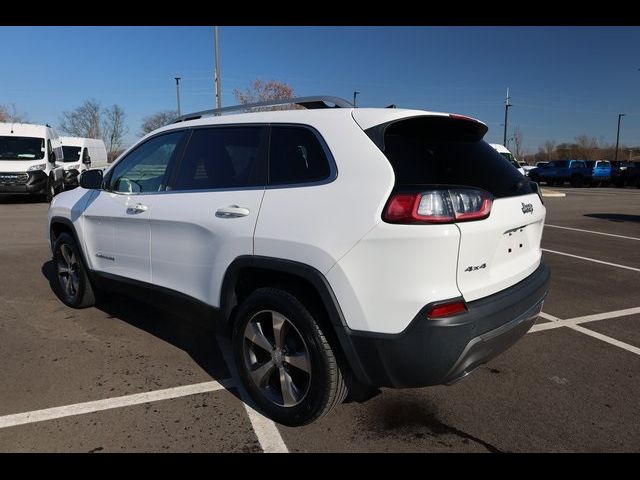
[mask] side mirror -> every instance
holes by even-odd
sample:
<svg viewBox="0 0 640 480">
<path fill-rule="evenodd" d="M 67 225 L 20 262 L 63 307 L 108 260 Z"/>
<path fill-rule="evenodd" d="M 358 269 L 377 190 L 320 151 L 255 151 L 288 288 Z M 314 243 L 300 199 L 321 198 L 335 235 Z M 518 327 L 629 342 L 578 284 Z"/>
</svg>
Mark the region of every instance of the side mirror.
<svg viewBox="0 0 640 480">
<path fill-rule="evenodd" d="M 89 165 L 91 164 L 91 160 L 90 156 L 87 155 L 83 160 L 83 162 L 85 165 Z"/>
<path fill-rule="evenodd" d="M 103 181 L 103 171 L 99 169 L 92 170 L 88 170 L 82 173 L 79 181 L 80 187 L 87 189 L 101 189 Z"/>
<path fill-rule="evenodd" d="M 55 164 L 56 160 L 56 155 L 54 151 L 51 151 L 49 158 L 49 162 L 53 164 Z"/>
</svg>

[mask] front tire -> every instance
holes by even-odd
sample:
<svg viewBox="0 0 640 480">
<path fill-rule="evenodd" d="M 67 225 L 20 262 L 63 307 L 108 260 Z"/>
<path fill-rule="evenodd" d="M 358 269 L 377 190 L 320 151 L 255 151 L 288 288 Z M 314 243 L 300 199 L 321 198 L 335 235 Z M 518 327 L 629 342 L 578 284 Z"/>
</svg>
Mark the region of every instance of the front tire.
<svg viewBox="0 0 640 480">
<path fill-rule="evenodd" d="M 52 177 L 49 177 L 47 182 L 46 191 L 44 197 L 46 203 L 50 203 L 53 199 L 57 192 L 56 191 L 54 183 Z"/>
<path fill-rule="evenodd" d="M 63 232 L 57 238 L 54 244 L 53 251 L 53 259 L 56 277 L 54 283 L 55 289 L 58 296 L 67 306 L 78 309 L 93 306 L 95 303 L 95 297 L 94 290 L 89 279 L 78 247 L 73 237 L 68 232 Z"/>
<path fill-rule="evenodd" d="M 347 388 L 341 366 L 323 332 L 310 312 L 296 297 L 285 291 L 273 288 L 260 288 L 252 293 L 240 306 L 233 330 L 233 346 L 236 365 L 241 379 L 250 396 L 260 409 L 276 422 L 290 426 L 299 426 L 307 424 L 325 415 L 344 400 L 347 394 Z"/>
</svg>

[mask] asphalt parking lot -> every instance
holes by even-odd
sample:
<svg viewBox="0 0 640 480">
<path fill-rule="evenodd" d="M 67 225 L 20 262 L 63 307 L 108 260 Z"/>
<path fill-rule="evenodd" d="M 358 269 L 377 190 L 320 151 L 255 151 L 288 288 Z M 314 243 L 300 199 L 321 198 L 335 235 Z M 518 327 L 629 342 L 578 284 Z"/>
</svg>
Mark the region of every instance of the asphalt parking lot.
<svg viewBox="0 0 640 480">
<path fill-rule="evenodd" d="M 249 407 L 236 384 L 227 341 L 196 322 L 190 323 L 130 298 L 114 297 L 98 308 L 75 310 L 65 307 L 50 290 L 50 252 L 45 238 L 47 204 L 13 197 L 0 198 L 0 266 L 0 452 L 45 452 L 196 451 L 217 452 L 639 452 L 640 447 L 640 190 L 607 188 L 557 189 L 566 193 L 565 198 L 546 198 L 547 222 L 543 238 L 544 259 L 552 272 L 551 289 L 543 310 L 543 317 L 519 343 L 462 381 L 451 386 L 404 390 L 387 390 L 365 403 L 344 403 L 324 419 L 303 428 L 289 428 L 274 424 Z"/>
</svg>

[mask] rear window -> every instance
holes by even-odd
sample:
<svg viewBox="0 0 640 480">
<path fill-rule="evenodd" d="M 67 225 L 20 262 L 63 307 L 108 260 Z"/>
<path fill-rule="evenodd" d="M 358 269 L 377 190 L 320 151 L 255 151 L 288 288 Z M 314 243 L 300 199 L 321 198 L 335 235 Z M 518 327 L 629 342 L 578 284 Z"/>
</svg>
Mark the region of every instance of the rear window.
<svg viewBox="0 0 640 480">
<path fill-rule="evenodd" d="M 549 167 L 560 168 L 565 168 L 569 167 L 569 161 L 552 161 L 549 163 Z"/>
<path fill-rule="evenodd" d="M 396 179 L 396 188 L 410 187 L 424 185 L 458 185 L 482 188 L 497 197 L 506 197 L 534 193 L 529 180 L 523 177 L 508 160 L 482 139 L 486 131 L 486 126 L 477 122 L 446 117 L 417 117 L 370 128 L 366 133 L 381 148 L 393 167 Z"/>
</svg>

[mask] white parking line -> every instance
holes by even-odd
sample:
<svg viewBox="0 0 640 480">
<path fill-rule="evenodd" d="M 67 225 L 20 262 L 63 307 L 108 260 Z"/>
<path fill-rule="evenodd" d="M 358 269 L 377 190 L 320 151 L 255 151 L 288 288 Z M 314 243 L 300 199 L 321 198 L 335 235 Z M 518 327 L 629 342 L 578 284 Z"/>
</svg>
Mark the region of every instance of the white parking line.
<svg viewBox="0 0 640 480">
<path fill-rule="evenodd" d="M 571 329 L 585 334 L 621 348 L 637 355 L 640 355 L 640 348 L 630 345 L 599 333 L 585 328 L 577 325 L 568 327 Z"/>
<path fill-rule="evenodd" d="M 547 252 L 562 255 L 592 262 L 606 265 L 634 271 L 640 272 L 640 269 L 638 268 L 617 264 L 599 260 L 590 258 L 557 251 L 543 248 L 540 250 Z"/>
<path fill-rule="evenodd" d="M 529 333 L 563 327 L 569 327 L 584 323 L 614 318 L 636 314 L 640 314 L 640 306 L 632 308 L 584 316 L 563 320 L 545 313 L 541 312 L 540 316 L 551 321 L 550 323 L 535 324 L 529 331 Z"/>
<path fill-rule="evenodd" d="M 219 382 L 213 381 L 129 395 L 50 408 L 15 414 L 0 416 L 0 428 L 4 428 L 72 416 L 152 402 L 177 398 L 229 388 L 232 383 L 228 380 L 223 380 Z"/>
<path fill-rule="evenodd" d="M 555 225 L 549 224 L 545 224 L 545 227 L 549 227 L 562 229 L 575 231 L 587 233 L 603 235 L 613 237 L 625 239 L 632 240 L 640 241 L 640 238 L 620 235 L 601 232 L 582 229 Z"/>
<path fill-rule="evenodd" d="M 552 321 L 550 322 L 555 322 L 560 321 L 560 319 L 554 316 L 548 314 L 544 312 L 540 312 L 539 316 L 543 318 Z"/>
<path fill-rule="evenodd" d="M 250 406 L 251 401 L 248 394 L 242 385 L 237 372 L 233 358 L 231 345 L 229 344 L 229 340 L 221 336 L 217 336 L 217 342 L 221 352 L 234 381 L 236 382 L 236 388 L 239 394 L 257 438 L 264 453 L 287 453 L 289 452 L 274 422 L 264 416 Z"/>
</svg>

